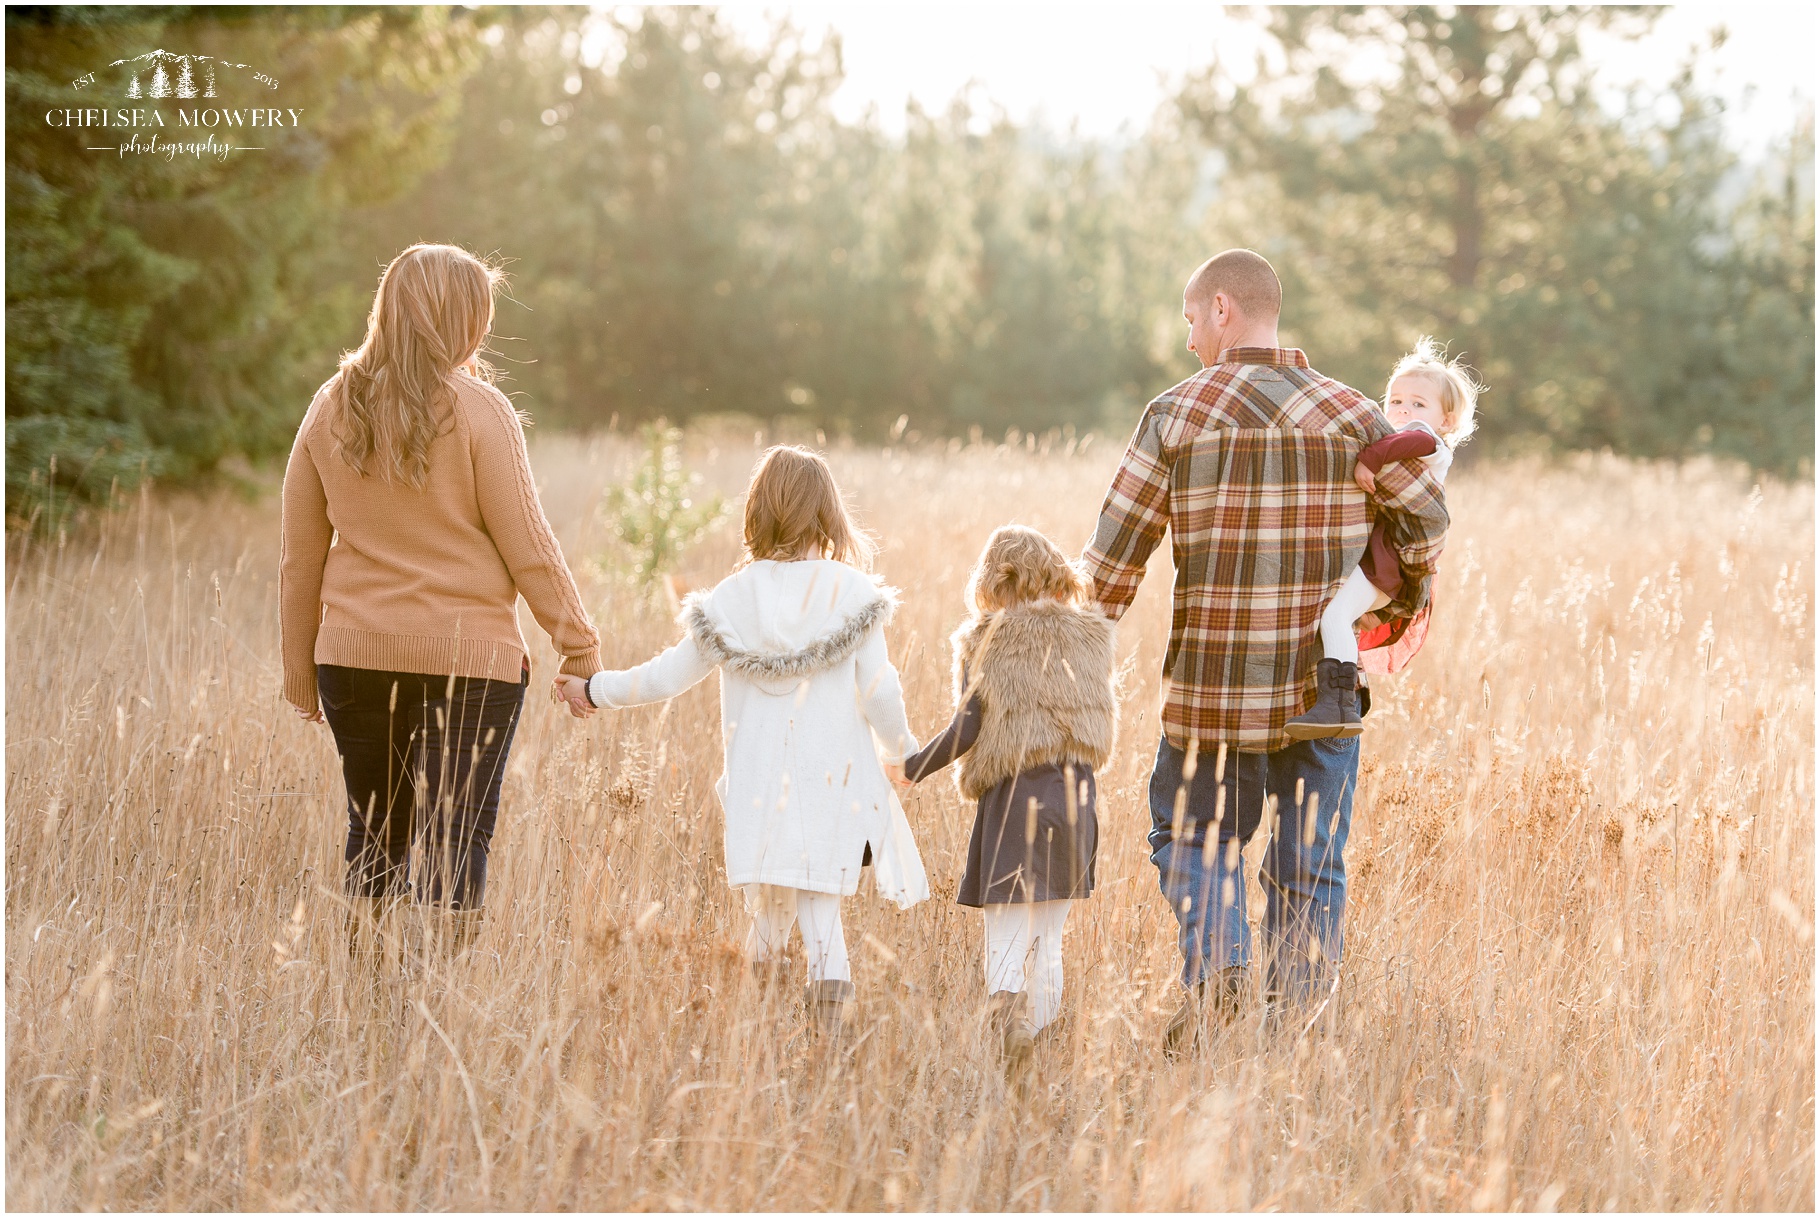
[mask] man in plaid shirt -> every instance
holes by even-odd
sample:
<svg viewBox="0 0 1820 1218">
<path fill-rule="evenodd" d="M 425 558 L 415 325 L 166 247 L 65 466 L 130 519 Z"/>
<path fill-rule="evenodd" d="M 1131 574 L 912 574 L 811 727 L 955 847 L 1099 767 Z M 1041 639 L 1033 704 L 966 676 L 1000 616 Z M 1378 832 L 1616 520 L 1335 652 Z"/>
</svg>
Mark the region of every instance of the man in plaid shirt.
<svg viewBox="0 0 1820 1218">
<path fill-rule="evenodd" d="M 1306 997 L 1337 980 L 1344 898 L 1343 855 L 1359 761 L 1357 737 L 1291 741 L 1284 723 L 1314 702 L 1320 612 L 1361 557 L 1370 533 L 1371 509 L 1353 474 L 1361 448 L 1393 431 L 1372 400 L 1311 370 L 1302 351 L 1278 346 L 1279 281 L 1266 260 L 1249 250 L 1231 250 L 1208 261 L 1192 277 L 1183 296 L 1190 343 L 1204 369 L 1150 402 L 1113 481 L 1083 561 L 1106 613 L 1116 620 L 1129 607 L 1154 547 L 1170 532 L 1176 571 L 1161 740 L 1150 785 L 1152 858 L 1179 924 L 1187 997 L 1165 1034 L 1166 1051 L 1175 1052 L 1197 1023 L 1198 1002 L 1215 979 L 1214 1005 L 1234 1013 L 1248 984 L 1251 950 L 1239 850 L 1268 818 L 1272 820 L 1271 844 L 1260 877 L 1267 895 L 1265 995 L 1273 1001 Z M 1387 606 L 1386 618 L 1411 614 L 1425 603 L 1448 521 L 1441 487 L 1417 460 L 1386 464 L 1369 499 L 1392 518 L 1410 601 Z"/>
</svg>

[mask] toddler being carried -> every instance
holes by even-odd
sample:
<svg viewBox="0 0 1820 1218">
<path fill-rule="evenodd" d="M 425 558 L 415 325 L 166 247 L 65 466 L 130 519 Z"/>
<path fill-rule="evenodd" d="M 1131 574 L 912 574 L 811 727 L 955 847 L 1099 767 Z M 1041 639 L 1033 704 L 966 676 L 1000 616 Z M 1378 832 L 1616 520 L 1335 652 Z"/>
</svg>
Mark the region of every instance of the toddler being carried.
<svg viewBox="0 0 1820 1218">
<path fill-rule="evenodd" d="M 1439 343 L 1425 335 L 1392 369 L 1382 409 L 1396 433 L 1364 447 L 1355 470 L 1355 480 L 1368 494 L 1374 489 L 1376 475 L 1387 462 L 1416 459 L 1426 464 L 1437 482 L 1445 480 L 1455 449 L 1475 431 L 1476 403 L 1481 387 L 1457 359 L 1447 360 Z M 1378 516 L 1359 565 L 1350 573 L 1322 614 L 1320 628 L 1323 657 L 1317 665 L 1318 699 L 1309 711 L 1286 722 L 1286 732 L 1294 740 L 1357 736 L 1362 730 L 1357 688 L 1360 648 L 1356 627 L 1360 618 L 1402 597 L 1403 575 L 1385 516 Z M 1403 646 L 1397 667 L 1412 655 L 1426 624 L 1426 608 L 1421 615 L 1422 626 Z"/>
</svg>

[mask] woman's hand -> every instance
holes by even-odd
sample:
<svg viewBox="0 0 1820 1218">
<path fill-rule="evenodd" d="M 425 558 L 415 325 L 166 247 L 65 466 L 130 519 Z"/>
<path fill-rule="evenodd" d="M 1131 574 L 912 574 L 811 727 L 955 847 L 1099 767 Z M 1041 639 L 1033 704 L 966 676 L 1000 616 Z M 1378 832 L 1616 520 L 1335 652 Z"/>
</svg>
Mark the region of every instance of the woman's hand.
<svg viewBox="0 0 1820 1218">
<path fill-rule="evenodd" d="M 554 679 L 552 689 L 553 702 L 566 703 L 573 718 L 584 719 L 591 717 L 597 709 L 590 702 L 587 693 L 587 679 L 565 674 L 558 674 Z"/>
<path fill-rule="evenodd" d="M 894 787 L 906 791 L 912 789 L 915 784 L 907 778 L 904 765 L 901 761 L 897 763 L 887 763 L 884 768 L 887 776 Z"/>
<path fill-rule="evenodd" d="M 1375 476 L 1368 466 L 1361 462 L 1355 465 L 1354 476 L 1355 483 L 1367 494 L 1375 493 Z"/>
<path fill-rule="evenodd" d="M 293 709 L 303 721 L 310 723 L 325 723 L 325 717 L 320 705 L 315 710 L 309 710 L 293 705 Z"/>
</svg>

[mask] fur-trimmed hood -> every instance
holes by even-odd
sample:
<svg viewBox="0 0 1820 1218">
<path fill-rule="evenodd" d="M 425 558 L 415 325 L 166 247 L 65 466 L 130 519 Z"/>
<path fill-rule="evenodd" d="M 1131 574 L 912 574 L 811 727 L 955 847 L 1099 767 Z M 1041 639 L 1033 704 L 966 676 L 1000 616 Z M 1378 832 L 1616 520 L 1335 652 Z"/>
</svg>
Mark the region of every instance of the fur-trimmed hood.
<svg viewBox="0 0 1820 1218">
<path fill-rule="evenodd" d="M 1118 708 L 1114 684 L 1115 626 L 1096 606 L 1072 606 L 1053 601 L 1041 601 L 968 620 L 953 635 L 956 704 L 977 695 L 982 711 L 980 733 L 971 751 L 962 758 L 957 779 L 967 797 L 978 798 L 1002 781 L 1035 766 L 1056 763 L 1102 767 L 1109 758 L 1116 739 Z"/>
<path fill-rule="evenodd" d="M 852 567 L 826 559 L 786 563 L 766 560 L 748 565 L 711 590 L 687 596 L 679 620 L 706 656 L 730 672 L 780 694 L 809 675 L 834 667 L 853 656 L 872 631 L 892 618 L 898 603 L 898 592 Z"/>
</svg>

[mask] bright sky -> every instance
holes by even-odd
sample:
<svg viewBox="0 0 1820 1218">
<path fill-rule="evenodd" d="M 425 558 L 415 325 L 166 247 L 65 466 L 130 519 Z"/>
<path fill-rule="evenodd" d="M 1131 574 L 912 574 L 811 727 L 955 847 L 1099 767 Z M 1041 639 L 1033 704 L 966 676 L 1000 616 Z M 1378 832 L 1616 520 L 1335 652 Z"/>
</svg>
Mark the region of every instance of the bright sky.
<svg viewBox="0 0 1820 1218">
<path fill-rule="evenodd" d="M 885 127 L 900 130 L 905 100 L 914 96 L 928 109 L 938 109 L 971 82 L 1019 121 L 1039 115 L 1059 129 L 1078 121 L 1083 135 L 1109 135 L 1127 123 L 1140 128 L 1175 81 L 1219 52 L 1229 64 L 1249 64 L 1259 41 L 1250 23 L 1227 16 L 1217 4 L 1157 3 L 789 3 L 737 1 L 722 8 L 740 28 L 762 28 L 767 13 L 787 15 L 812 35 L 831 26 L 842 33 L 847 79 L 835 102 L 842 117 L 855 118 L 874 104 Z M 1789 128 L 1798 113 L 1814 104 L 1815 7 L 1810 4 L 1698 3 L 1671 7 L 1645 42 L 1600 47 L 1606 83 L 1664 83 L 1672 76 L 1689 48 L 1723 23 L 1731 37 L 1701 76 L 1704 84 L 1730 102 L 1732 127 L 1742 145 L 1754 151 Z"/>
</svg>

